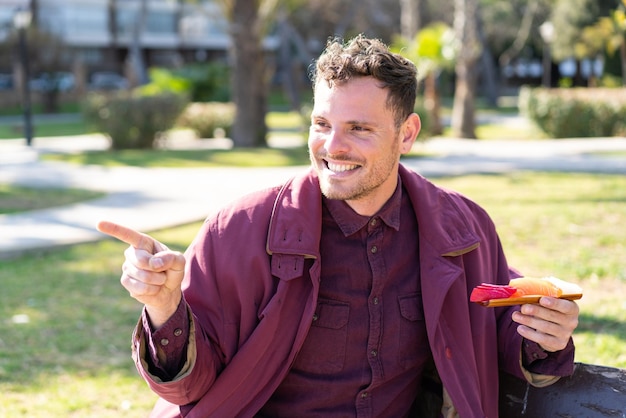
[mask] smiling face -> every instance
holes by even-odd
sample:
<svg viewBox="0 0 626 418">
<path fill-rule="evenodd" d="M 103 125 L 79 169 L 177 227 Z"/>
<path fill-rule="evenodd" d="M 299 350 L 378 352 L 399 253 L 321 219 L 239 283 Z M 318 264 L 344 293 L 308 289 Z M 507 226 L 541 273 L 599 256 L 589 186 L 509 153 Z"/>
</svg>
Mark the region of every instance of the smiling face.
<svg viewBox="0 0 626 418">
<path fill-rule="evenodd" d="M 358 213 L 364 215 L 374 215 L 391 196 L 396 188 L 399 159 L 400 155 L 409 151 L 419 131 L 420 125 L 419 117 L 415 114 L 411 114 L 400 127 L 396 126 L 393 112 L 387 105 L 387 90 L 380 88 L 373 77 L 358 77 L 345 82 L 330 86 L 325 82 L 316 83 L 314 94 L 314 105 L 309 136 L 309 150 L 311 162 L 319 177 L 321 192 L 330 199 L 344 200 Z"/>
</svg>

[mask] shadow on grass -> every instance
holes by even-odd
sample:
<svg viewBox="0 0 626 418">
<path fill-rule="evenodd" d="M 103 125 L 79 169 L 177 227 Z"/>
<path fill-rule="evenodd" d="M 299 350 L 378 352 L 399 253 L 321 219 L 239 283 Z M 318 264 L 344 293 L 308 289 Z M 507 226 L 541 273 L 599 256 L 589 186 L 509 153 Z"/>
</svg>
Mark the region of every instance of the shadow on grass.
<svg viewBox="0 0 626 418">
<path fill-rule="evenodd" d="M 624 322 L 614 318 L 603 316 L 598 316 L 585 313 L 581 313 L 579 317 L 579 325 L 575 332 L 587 332 L 595 334 L 600 334 L 611 335 L 625 342 L 626 342 L 626 325 Z"/>
</svg>

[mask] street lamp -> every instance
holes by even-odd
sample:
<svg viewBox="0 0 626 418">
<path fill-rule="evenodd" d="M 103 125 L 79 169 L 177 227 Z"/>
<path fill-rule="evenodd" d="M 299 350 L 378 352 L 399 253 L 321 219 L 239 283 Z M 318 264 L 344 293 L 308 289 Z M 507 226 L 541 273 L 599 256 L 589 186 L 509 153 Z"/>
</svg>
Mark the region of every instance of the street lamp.
<svg viewBox="0 0 626 418">
<path fill-rule="evenodd" d="M 551 48 L 551 44 L 554 39 L 554 27 L 553 23 L 549 21 L 545 21 L 544 23 L 539 26 L 539 31 L 542 38 L 544 42 L 543 55 L 543 65 L 542 84 L 547 88 L 551 87 L 551 73 L 552 69 Z"/>
<path fill-rule="evenodd" d="M 33 137 L 31 103 L 29 79 L 30 81 L 30 75 L 26 29 L 30 26 L 32 15 L 30 11 L 26 9 L 18 9 L 15 14 L 13 19 L 14 27 L 18 30 L 20 62 L 22 70 L 22 96 L 24 120 L 24 134 L 27 146 L 31 146 Z"/>
</svg>

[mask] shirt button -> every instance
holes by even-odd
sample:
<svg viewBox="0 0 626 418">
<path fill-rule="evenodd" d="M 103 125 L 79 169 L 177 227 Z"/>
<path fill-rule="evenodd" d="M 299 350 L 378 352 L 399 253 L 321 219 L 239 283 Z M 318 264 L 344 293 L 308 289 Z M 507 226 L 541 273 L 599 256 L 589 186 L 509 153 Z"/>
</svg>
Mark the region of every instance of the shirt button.
<svg viewBox="0 0 626 418">
<path fill-rule="evenodd" d="M 169 340 L 166 338 L 164 338 L 160 340 L 160 344 L 163 346 L 167 346 L 169 344 Z"/>
<path fill-rule="evenodd" d="M 178 337 L 178 336 L 182 335 L 183 332 L 182 329 L 178 328 L 176 329 L 175 329 L 173 333 L 174 335 L 174 336 Z"/>
<path fill-rule="evenodd" d="M 319 317 L 318 316 L 317 314 L 314 314 L 312 319 L 314 320 L 312 321 L 317 321 Z"/>
<path fill-rule="evenodd" d="M 374 305 L 376 305 L 380 302 L 379 301 L 378 297 L 374 297 L 372 301 Z"/>
<path fill-rule="evenodd" d="M 372 357 L 376 357 L 377 355 L 377 350 L 371 350 L 370 353 Z"/>
<path fill-rule="evenodd" d="M 367 398 L 369 394 L 367 393 L 369 392 L 364 392 L 362 393 L 361 394 L 361 398 Z"/>
<path fill-rule="evenodd" d="M 375 218 L 371 220 L 370 225 L 373 227 L 377 225 L 377 219 Z"/>
<path fill-rule="evenodd" d="M 372 246 L 371 250 L 370 250 L 373 254 L 377 252 L 378 248 L 377 250 L 377 246 Z"/>
</svg>

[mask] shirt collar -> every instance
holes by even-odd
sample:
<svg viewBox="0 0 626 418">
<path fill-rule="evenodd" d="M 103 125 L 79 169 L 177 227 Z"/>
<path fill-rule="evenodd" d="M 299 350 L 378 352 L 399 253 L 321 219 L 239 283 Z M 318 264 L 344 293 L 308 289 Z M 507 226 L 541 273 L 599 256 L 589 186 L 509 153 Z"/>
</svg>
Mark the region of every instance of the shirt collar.
<svg viewBox="0 0 626 418">
<path fill-rule="evenodd" d="M 396 188 L 393 194 L 378 212 L 370 217 L 357 214 L 344 200 L 334 200 L 323 197 L 323 204 L 328 210 L 335 221 L 342 231 L 345 236 L 349 236 L 360 230 L 373 218 L 378 217 L 388 226 L 398 231 L 400 226 L 400 217 L 402 198 L 402 183 L 399 175 Z"/>
</svg>

